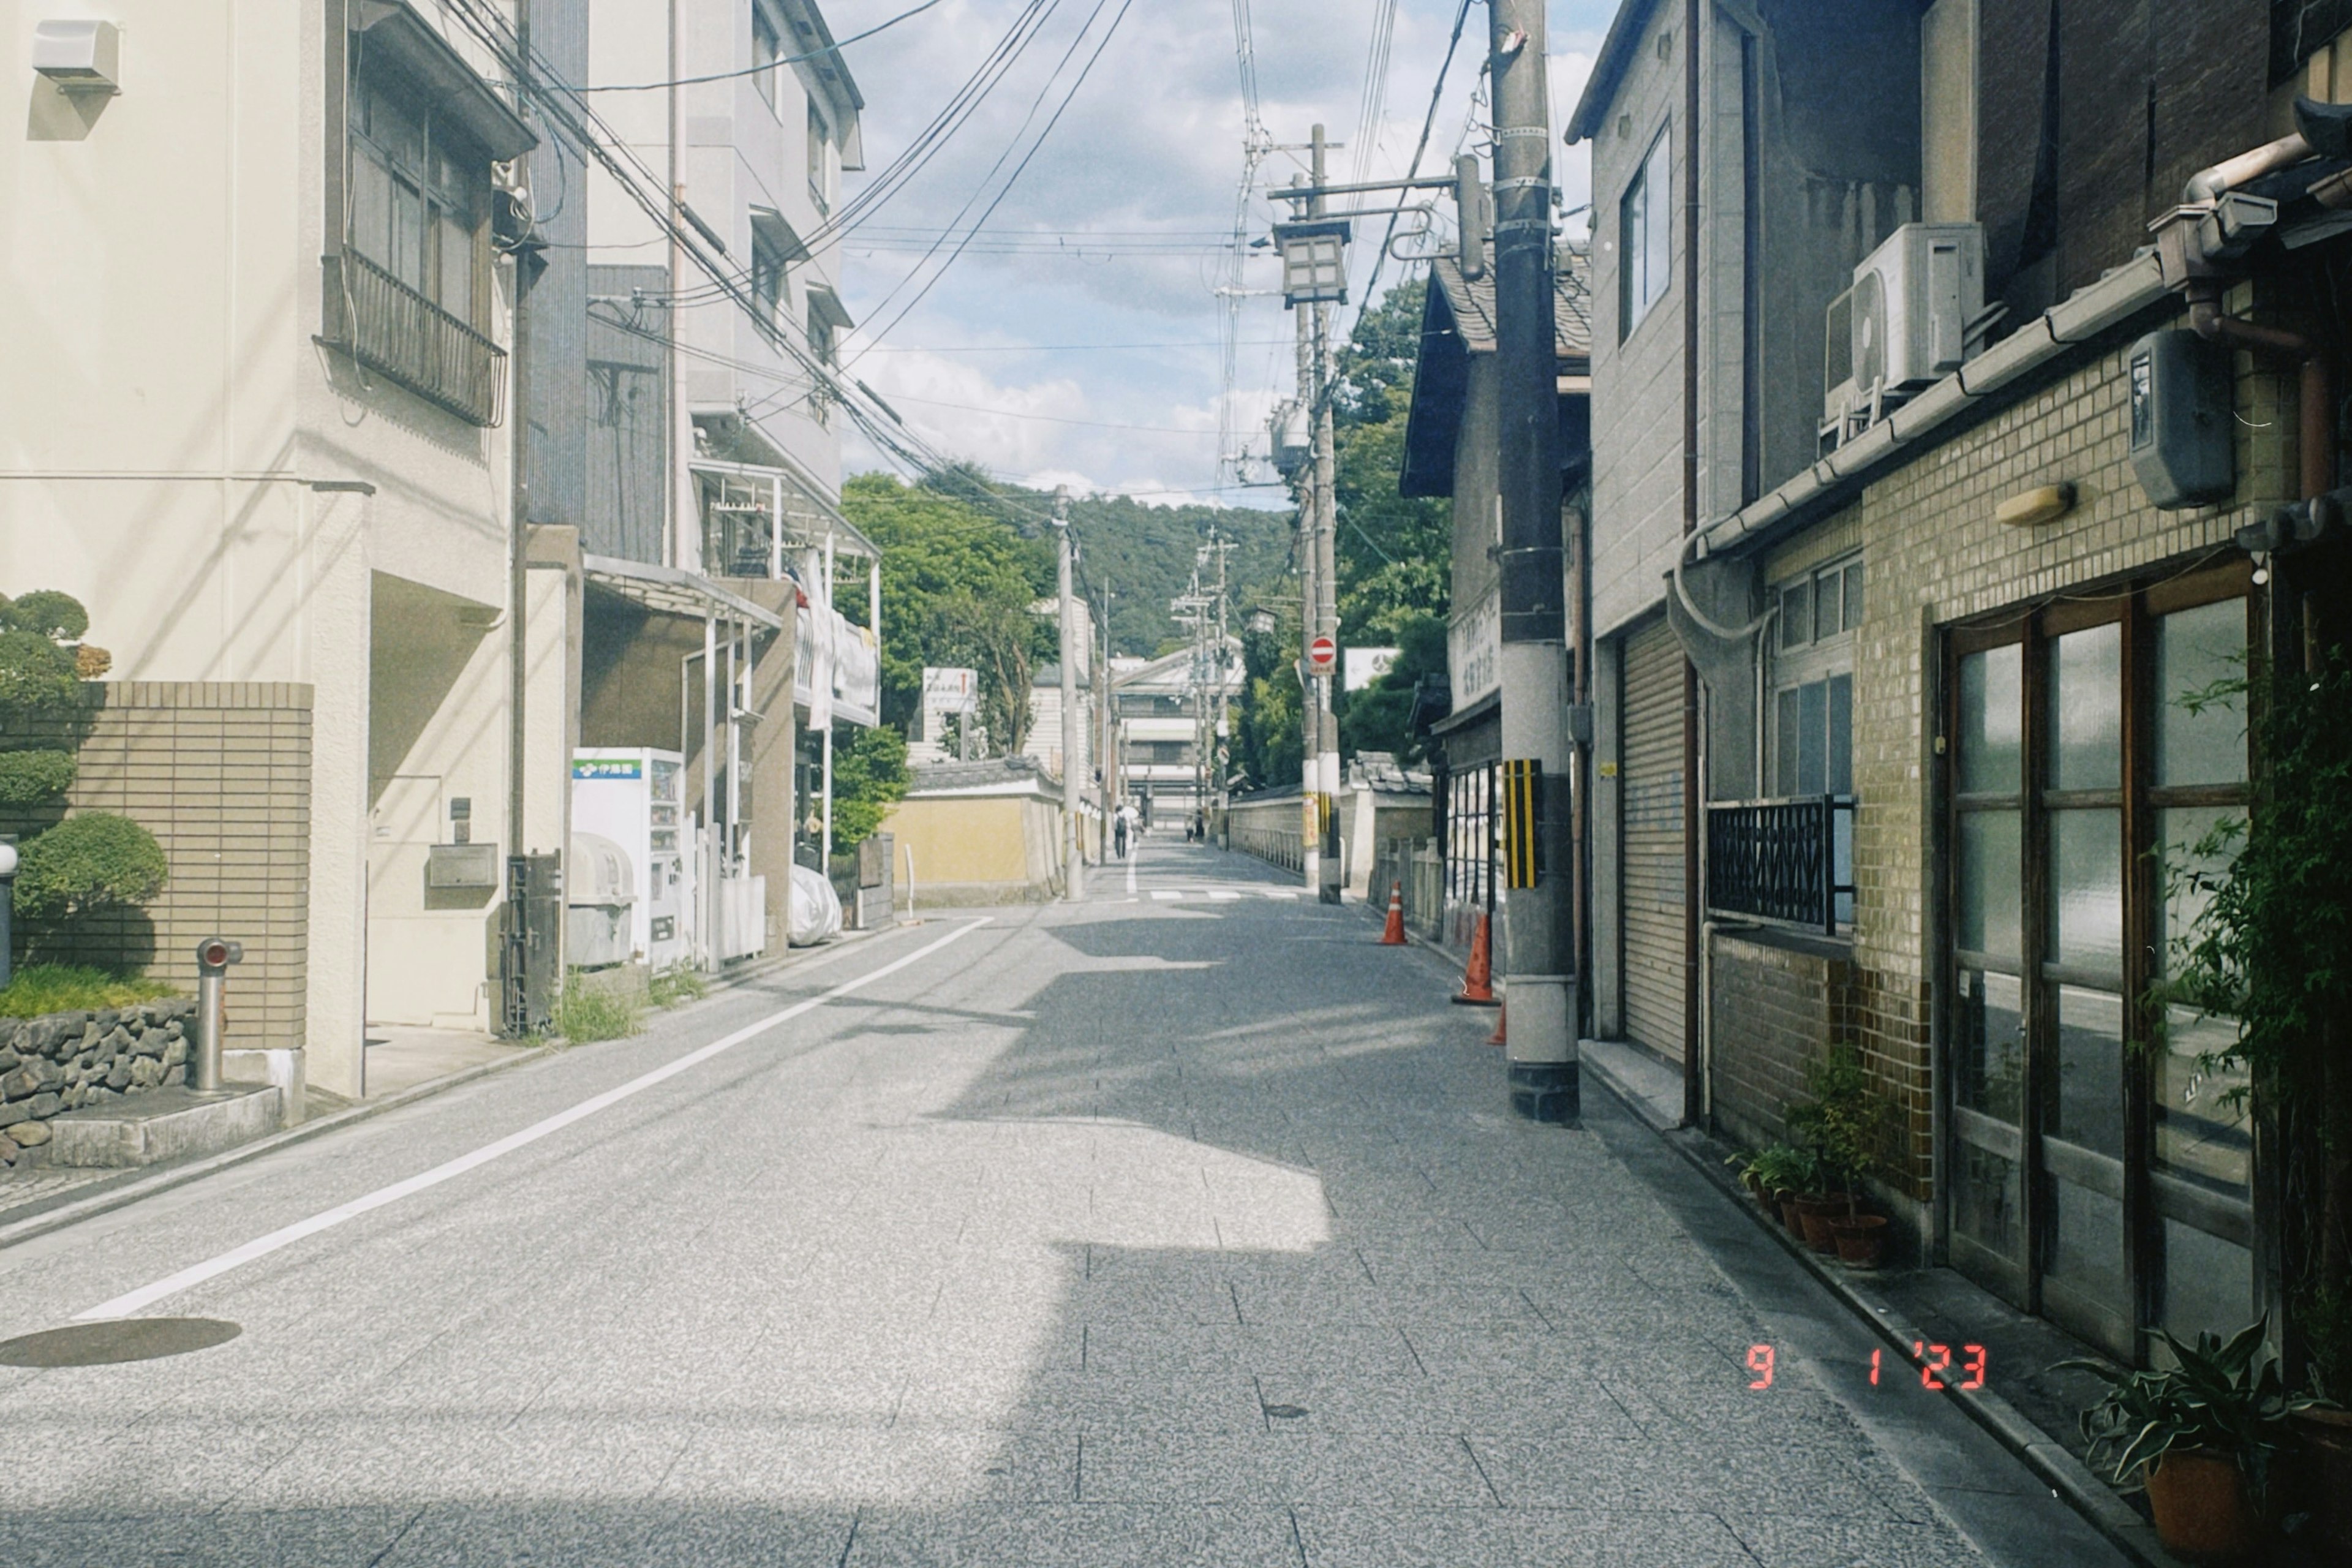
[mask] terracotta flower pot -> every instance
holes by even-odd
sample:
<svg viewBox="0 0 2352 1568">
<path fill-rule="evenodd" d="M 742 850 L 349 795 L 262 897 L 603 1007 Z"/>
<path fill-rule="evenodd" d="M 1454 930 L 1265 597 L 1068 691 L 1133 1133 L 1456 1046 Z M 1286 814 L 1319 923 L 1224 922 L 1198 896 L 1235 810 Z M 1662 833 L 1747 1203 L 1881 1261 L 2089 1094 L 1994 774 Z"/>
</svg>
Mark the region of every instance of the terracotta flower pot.
<svg viewBox="0 0 2352 1568">
<path fill-rule="evenodd" d="M 1800 1199 L 1796 1193 L 1784 1189 L 1772 1194 L 1770 1207 L 1780 1215 L 1786 1229 L 1792 1237 L 1801 1241 L 1804 1238 L 1798 1206 Z"/>
<path fill-rule="evenodd" d="M 1843 1215 L 1846 1206 L 1843 1199 L 1824 1194 L 1808 1194 L 1798 1198 L 1797 1205 L 1801 1237 L 1809 1249 L 1820 1254 L 1833 1254 L 1836 1249 L 1836 1238 L 1831 1227 L 1832 1219 Z"/>
<path fill-rule="evenodd" d="M 1743 1175 L 1744 1184 L 1753 1197 L 1761 1202 L 1769 1201 L 1761 1182 L 1755 1173 L 1749 1172 Z"/>
<path fill-rule="evenodd" d="M 1876 1268 L 1883 1258 L 1889 1222 L 1884 1215 L 1859 1214 L 1851 1215 L 1838 1215 L 1830 1220 L 1838 1256 L 1843 1263 L 1860 1268 Z"/>
<path fill-rule="evenodd" d="M 2297 1412 L 2293 1419 L 2294 1452 L 2313 1517 L 2308 1527 L 2315 1535 L 2324 1562 L 2352 1562 L 2352 1411 L 2315 1409 Z"/>
<path fill-rule="evenodd" d="M 2190 1561 L 2226 1564 L 2250 1552 L 2257 1541 L 2258 1522 L 2243 1473 L 2232 1459 L 2210 1452 L 2176 1450 L 2168 1453 L 2147 1475 L 2147 1489 L 2159 1537 L 2168 1550 Z"/>
</svg>

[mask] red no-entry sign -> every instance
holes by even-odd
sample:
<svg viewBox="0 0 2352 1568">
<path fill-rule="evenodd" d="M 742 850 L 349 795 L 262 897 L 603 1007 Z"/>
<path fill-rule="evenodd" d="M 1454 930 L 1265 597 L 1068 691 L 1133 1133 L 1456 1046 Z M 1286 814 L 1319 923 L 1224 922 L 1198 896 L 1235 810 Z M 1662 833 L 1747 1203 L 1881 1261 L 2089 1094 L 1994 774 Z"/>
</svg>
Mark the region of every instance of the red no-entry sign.
<svg viewBox="0 0 2352 1568">
<path fill-rule="evenodd" d="M 1317 674 L 1328 674 L 1337 667 L 1338 648 L 1334 639 L 1328 637 L 1317 637 L 1307 644 L 1307 659 L 1310 670 Z"/>
</svg>

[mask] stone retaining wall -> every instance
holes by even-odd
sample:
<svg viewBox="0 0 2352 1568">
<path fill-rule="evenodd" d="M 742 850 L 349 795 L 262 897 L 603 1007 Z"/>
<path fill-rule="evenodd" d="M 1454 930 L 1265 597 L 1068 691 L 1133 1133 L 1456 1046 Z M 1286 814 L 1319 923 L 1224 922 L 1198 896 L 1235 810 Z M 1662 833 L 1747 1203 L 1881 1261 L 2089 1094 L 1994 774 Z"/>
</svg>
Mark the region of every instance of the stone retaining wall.
<svg viewBox="0 0 2352 1568">
<path fill-rule="evenodd" d="M 0 1163 L 12 1165 L 49 1141 L 48 1119 L 63 1111 L 184 1080 L 194 1002 L 189 997 L 171 997 L 116 1009 L 61 1012 L 26 1020 L 0 1020 Z"/>
</svg>

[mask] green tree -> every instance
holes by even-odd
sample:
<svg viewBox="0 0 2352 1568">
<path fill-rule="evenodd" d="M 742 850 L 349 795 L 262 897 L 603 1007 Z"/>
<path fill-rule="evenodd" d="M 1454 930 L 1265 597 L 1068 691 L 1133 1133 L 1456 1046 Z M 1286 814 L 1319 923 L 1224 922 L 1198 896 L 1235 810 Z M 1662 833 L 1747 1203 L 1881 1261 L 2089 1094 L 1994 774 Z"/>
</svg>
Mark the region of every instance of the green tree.
<svg viewBox="0 0 2352 1568">
<path fill-rule="evenodd" d="M 849 729 L 836 733 L 833 778 L 832 853 L 837 857 L 854 854 L 859 845 L 877 829 L 890 805 L 905 795 L 909 780 L 907 740 L 903 733 L 887 724 L 872 729 Z"/>
<path fill-rule="evenodd" d="M 1420 614 L 1401 619 L 1397 640 L 1399 658 L 1368 687 L 1352 694 L 1339 720 L 1343 748 L 1350 753 L 1369 750 L 1392 752 L 1402 762 L 1419 761 L 1423 752 L 1420 742 L 1412 733 L 1411 721 L 1415 689 L 1423 676 L 1445 672 L 1447 649 L 1445 621 L 1433 614 Z"/>
<path fill-rule="evenodd" d="M 882 548 L 882 717 L 903 731 L 919 716 L 923 667 L 971 667 L 980 673 L 982 719 L 1000 752 L 1016 751 L 1026 736 L 1031 670 L 1053 648 L 1054 630 L 1029 607 L 1051 590 L 1056 574 L 1052 546 L 1042 539 L 1024 537 L 1012 524 L 939 486 L 908 486 L 887 475 L 867 473 L 844 486 L 843 512 Z"/>
<path fill-rule="evenodd" d="M 1450 500 L 1400 495 L 1406 426 L 1427 285 L 1423 279 L 1397 285 L 1361 315 L 1339 362 L 1334 404 L 1338 593 L 1342 643 L 1398 644 L 1408 626 L 1426 616 L 1445 617 L 1450 603 L 1452 527 Z"/>
<path fill-rule="evenodd" d="M 1236 705 L 1236 760 L 1252 786 L 1263 788 L 1298 782 L 1303 769 L 1303 695 L 1296 671 L 1300 654 L 1300 629 L 1294 616 L 1277 617 L 1277 632 L 1247 632 L 1242 637 L 1246 680 Z"/>
</svg>

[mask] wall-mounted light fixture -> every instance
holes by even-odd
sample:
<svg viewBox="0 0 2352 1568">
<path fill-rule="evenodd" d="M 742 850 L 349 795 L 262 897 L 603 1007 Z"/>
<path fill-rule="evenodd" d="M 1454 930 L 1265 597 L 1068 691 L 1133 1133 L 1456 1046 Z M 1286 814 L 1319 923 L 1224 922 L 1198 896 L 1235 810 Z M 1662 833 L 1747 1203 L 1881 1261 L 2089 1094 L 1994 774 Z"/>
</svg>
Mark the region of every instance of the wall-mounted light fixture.
<svg viewBox="0 0 2352 1568">
<path fill-rule="evenodd" d="M 2070 480 L 2021 492 L 2000 502 L 1994 512 L 1995 522 L 2009 526 L 2032 527 L 2053 521 L 2072 510 L 2077 500 L 2077 487 Z"/>
<path fill-rule="evenodd" d="M 45 20 L 36 24 L 31 60 L 36 71 L 50 80 L 61 92 L 112 95 L 120 91 L 120 29 L 111 22 L 89 20 Z"/>
</svg>

